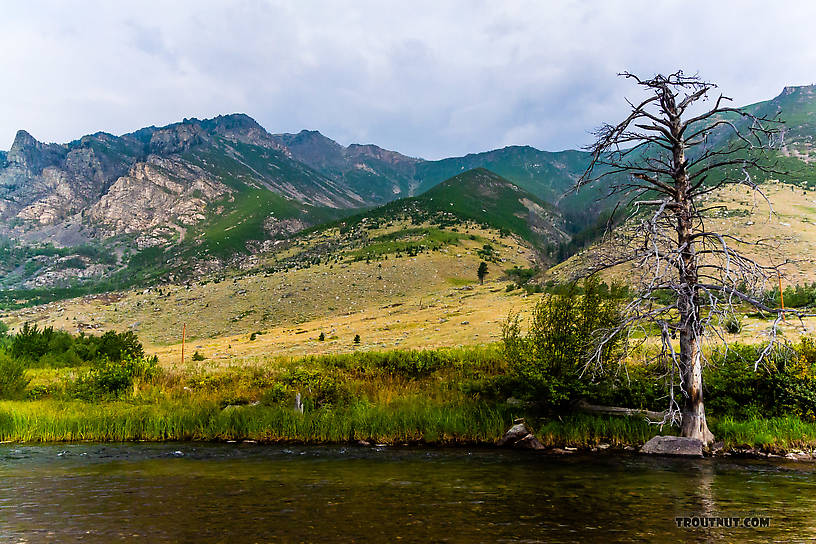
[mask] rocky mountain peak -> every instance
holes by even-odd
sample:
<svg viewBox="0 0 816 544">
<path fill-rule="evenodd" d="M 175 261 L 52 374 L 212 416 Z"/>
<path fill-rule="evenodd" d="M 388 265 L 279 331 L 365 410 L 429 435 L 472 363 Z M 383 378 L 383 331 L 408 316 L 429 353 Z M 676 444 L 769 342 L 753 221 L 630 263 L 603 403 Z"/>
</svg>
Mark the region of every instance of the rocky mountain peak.
<svg viewBox="0 0 816 544">
<path fill-rule="evenodd" d="M 349 158 L 366 157 L 372 157 L 390 164 L 395 164 L 404 161 L 412 163 L 419 162 L 419 159 L 406 156 L 398 152 L 385 149 L 373 144 L 351 144 L 346 149 L 346 154 Z"/>
<path fill-rule="evenodd" d="M 243 113 L 234 113 L 226 115 L 221 115 L 200 122 L 201 127 L 209 133 L 231 140 L 243 143 L 280 150 L 284 150 L 284 146 L 279 142 L 251 117 Z"/>
<path fill-rule="evenodd" d="M 332 173 L 343 168 L 345 161 L 344 155 L 345 149 L 342 145 L 314 130 L 302 130 L 296 134 L 287 133 L 272 135 L 273 139 L 286 149 L 290 156 L 326 174 Z"/>
<path fill-rule="evenodd" d="M 25 170 L 33 173 L 37 173 L 41 172 L 43 168 L 58 164 L 64 157 L 67 152 L 66 148 L 57 144 L 47 144 L 40 142 L 25 130 L 19 130 L 16 134 L 14 141 L 7 155 L 6 160 L 9 164 L 13 164 Z"/>
<path fill-rule="evenodd" d="M 31 147 L 36 147 L 39 142 L 29 133 L 25 130 L 21 130 L 23 129 L 17 131 L 10 151 L 20 150 Z"/>
<path fill-rule="evenodd" d="M 197 120 L 190 121 L 186 120 L 181 123 L 177 123 L 172 125 L 158 129 L 152 134 L 149 144 L 149 149 L 151 153 L 160 154 L 166 154 L 179 153 L 188 150 L 192 147 L 201 143 L 205 140 L 205 131 Z"/>
<path fill-rule="evenodd" d="M 812 98 L 816 95 L 816 84 L 810 84 L 812 85 L 792 86 L 786 86 L 784 87 L 780 96 L 803 95 Z"/>
<path fill-rule="evenodd" d="M 330 148 L 340 151 L 345 148 L 341 145 L 332 139 L 325 136 L 317 130 L 305 130 L 305 129 L 295 134 L 282 134 L 283 138 L 288 141 L 288 146 L 306 146 Z"/>
</svg>

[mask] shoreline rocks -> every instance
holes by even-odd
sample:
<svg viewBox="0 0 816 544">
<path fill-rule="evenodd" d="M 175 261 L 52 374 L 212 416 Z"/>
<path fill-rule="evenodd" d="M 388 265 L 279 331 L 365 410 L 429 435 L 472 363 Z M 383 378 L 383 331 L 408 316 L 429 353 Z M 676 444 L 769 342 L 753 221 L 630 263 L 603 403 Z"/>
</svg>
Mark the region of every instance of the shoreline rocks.
<svg viewBox="0 0 816 544">
<path fill-rule="evenodd" d="M 523 418 L 514 421 L 514 424 L 496 444 L 501 447 L 510 447 L 520 449 L 524 449 L 541 450 L 545 449 L 544 445 L 535 437 Z"/>
<path fill-rule="evenodd" d="M 697 439 L 673 436 L 655 436 L 643 445 L 639 452 L 645 454 L 675 456 L 698 457 L 703 457 L 703 442 Z"/>
</svg>

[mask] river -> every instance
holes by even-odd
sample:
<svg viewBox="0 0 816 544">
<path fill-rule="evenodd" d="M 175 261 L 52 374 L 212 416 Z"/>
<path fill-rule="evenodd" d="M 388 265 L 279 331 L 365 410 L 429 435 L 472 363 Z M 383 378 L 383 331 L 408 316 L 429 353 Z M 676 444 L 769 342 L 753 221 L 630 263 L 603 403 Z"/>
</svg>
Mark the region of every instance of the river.
<svg viewBox="0 0 816 544">
<path fill-rule="evenodd" d="M 178 443 L 174 444 L 66 444 L 39 446 L 6 444 L 0 446 L 0 541 L 5 542 L 442 542 L 804 542 L 816 539 L 816 466 L 805 463 L 717 459 L 674 459 L 625 454 L 549 456 L 536 453 L 487 449 L 419 449 L 415 448 L 270 446 L 251 444 Z M 768 528 L 678 528 L 676 517 L 770 518 Z"/>
</svg>

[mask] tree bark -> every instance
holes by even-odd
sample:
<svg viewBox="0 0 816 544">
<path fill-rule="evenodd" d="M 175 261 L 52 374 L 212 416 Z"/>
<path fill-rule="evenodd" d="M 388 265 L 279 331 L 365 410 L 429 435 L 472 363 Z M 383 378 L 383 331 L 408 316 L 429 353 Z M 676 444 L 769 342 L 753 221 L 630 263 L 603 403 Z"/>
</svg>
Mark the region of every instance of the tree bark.
<svg viewBox="0 0 816 544">
<path fill-rule="evenodd" d="M 682 412 L 681 435 L 685 437 L 699 439 L 705 444 L 713 443 L 714 437 L 707 425 L 703 399 L 701 356 L 699 342 L 695 339 L 687 339 L 685 350 L 683 348 L 683 340 L 681 336 L 681 365 L 683 372 L 683 389 L 686 396 Z M 691 359 L 684 362 L 685 358 Z"/>
</svg>

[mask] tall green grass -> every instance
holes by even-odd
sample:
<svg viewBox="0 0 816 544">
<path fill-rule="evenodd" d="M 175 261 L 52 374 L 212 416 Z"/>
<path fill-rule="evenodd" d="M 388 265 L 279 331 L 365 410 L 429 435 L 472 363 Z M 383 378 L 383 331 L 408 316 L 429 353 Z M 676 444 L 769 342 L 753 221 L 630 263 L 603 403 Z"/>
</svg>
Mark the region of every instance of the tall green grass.
<svg viewBox="0 0 816 544">
<path fill-rule="evenodd" d="M 289 407 L 273 406 L 230 406 L 223 409 L 213 402 L 165 403 L 150 405 L 135 405 L 124 402 L 114 402 L 97 405 L 75 401 L 63 402 L 56 401 L 0 402 L 0 440 L 22 442 L 80 441 L 243 440 L 247 439 L 270 442 L 291 441 L 310 443 L 336 443 L 363 440 L 385 443 L 422 442 L 443 444 L 466 443 L 491 443 L 498 439 L 513 420 L 509 410 L 468 403 L 442 405 L 426 402 L 421 399 L 401 399 L 385 406 L 360 403 L 336 409 L 329 408 L 300 413 Z"/>
<path fill-rule="evenodd" d="M 796 416 L 769 418 L 753 418 L 745 420 L 736 420 L 730 417 L 725 417 L 712 423 L 711 429 L 717 439 L 722 440 L 727 448 L 737 448 L 742 447 L 757 448 L 769 451 L 779 451 L 793 449 L 811 449 L 816 448 L 816 423 L 804 421 Z"/>
<path fill-rule="evenodd" d="M 555 418 L 541 423 L 535 428 L 537 438 L 546 446 L 569 446 L 587 448 L 604 442 L 614 446 L 641 445 L 656 435 L 665 434 L 676 434 L 676 430 L 665 426 L 661 427 L 657 425 L 650 423 L 641 417 L 617 417 L 597 416 L 585 414 L 577 414 Z"/>
</svg>

